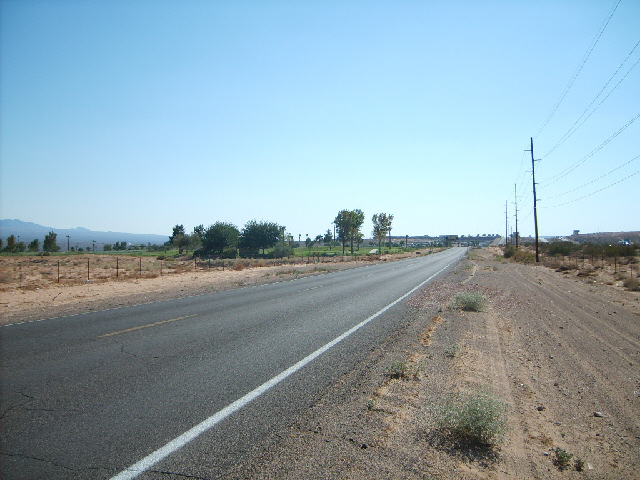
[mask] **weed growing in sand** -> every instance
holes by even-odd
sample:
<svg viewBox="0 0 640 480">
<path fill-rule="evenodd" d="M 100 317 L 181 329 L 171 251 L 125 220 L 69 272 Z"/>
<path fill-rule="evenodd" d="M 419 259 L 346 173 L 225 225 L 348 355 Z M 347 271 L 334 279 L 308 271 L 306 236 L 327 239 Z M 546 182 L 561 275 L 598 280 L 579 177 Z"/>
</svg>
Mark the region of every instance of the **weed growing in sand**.
<svg viewBox="0 0 640 480">
<path fill-rule="evenodd" d="M 459 350 L 459 345 L 460 344 L 457 343 L 450 345 L 449 344 L 446 348 L 445 346 L 444 355 L 449 358 L 454 358 L 457 354 Z"/>
<path fill-rule="evenodd" d="M 386 375 L 391 378 L 396 379 L 407 379 L 411 377 L 416 377 L 418 374 L 417 369 L 412 367 L 405 361 L 400 360 L 391 363 L 387 368 Z"/>
<path fill-rule="evenodd" d="M 486 304 L 486 297 L 482 293 L 478 292 L 461 292 L 457 294 L 454 298 L 453 302 L 454 308 L 460 309 L 466 311 L 470 311 L 479 312 L 483 310 Z"/>
<path fill-rule="evenodd" d="M 565 470 L 569 468 L 571 464 L 571 459 L 574 456 L 563 449 L 558 447 L 554 450 L 555 456 L 553 460 L 554 465 L 558 467 L 561 470 Z"/>
<path fill-rule="evenodd" d="M 505 403 L 486 392 L 477 392 L 473 393 L 452 395 L 445 403 L 435 409 L 436 422 L 439 428 L 447 434 L 455 441 L 466 445 L 489 446 L 500 443 L 507 429 L 507 420 L 506 415 L 507 407 Z"/>
</svg>

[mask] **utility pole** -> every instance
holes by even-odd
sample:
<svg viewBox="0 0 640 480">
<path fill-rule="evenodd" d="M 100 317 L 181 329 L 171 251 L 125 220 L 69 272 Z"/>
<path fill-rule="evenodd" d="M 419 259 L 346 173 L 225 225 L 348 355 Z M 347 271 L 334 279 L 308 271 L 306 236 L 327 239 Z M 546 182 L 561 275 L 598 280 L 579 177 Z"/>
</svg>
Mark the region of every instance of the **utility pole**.
<svg viewBox="0 0 640 480">
<path fill-rule="evenodd" d="M 536 187 L 535 176 L 535 165 L 533 145 L 533 140 L 531 136 L 531 147 L 529 151 L 531 152 L 532 170 L 533 191 L 534 211 L 535 237 L 535 255 L 536 263 L 540 262 L 539 261 L 539 243 L 538 232 L 537 209 Z"/>
<path fill-rule="evenodd" d="M 507 207 L 508 201 L 505 201 L 505 249 L 508 245 L 508 213 Z"/>
<path fill-rule="evenodd" d="M 515 245 L 517 250 L 518 248 L 518 239 L 519 235 L 518 228 L 518 219 L 517 198 L 517 184 L 514 184 L 515 205 Z"/>
</svg>

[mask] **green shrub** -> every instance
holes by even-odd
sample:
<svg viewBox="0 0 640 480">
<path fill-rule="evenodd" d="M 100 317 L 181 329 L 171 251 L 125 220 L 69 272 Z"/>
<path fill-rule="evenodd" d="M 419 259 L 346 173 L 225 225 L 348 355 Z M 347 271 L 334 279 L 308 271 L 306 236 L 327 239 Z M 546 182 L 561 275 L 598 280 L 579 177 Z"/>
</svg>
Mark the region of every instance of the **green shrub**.
<svg viewBox="0 0 640 480">
<path fill-rule="evenodd" d="M 504 248 L 504 255 L 503 253 L 504 258 L 510 258 L 515 254 L 517 250 L 516 250 L 515 246 L 511 245 L 509 245 Z"/>
<path fill-rule="evenodd" d="M 513 256 L 513 260 L 517 262 L 526 263 L 531 263 L 535 261 L 535 254 L 532 252 L 525 250 L 517 250 Z"/>
<path fill-rule="evenodd" d="M 460 309 L 466 311 L 472 311 L 477 312 L 482 311 L 486 304 L 486 297 L 482 293 L 469 291 L 470 292 L 461 292 L 455 295 L 453 303 L 454 308 Z"/>
<path fill-rule="evenodd" d="M 555 241 L 547 244 L 544 248 L 550 256 L 568 256 L 574 251 L 581 248 L 571 242 L 565 241 Z"/>
<path fill-rule="evenodd" d="M 387 369 L 386 375 L 392 378 L 399 379 L 405 379 L 410 377 L 413 372 L 407 362 L 403 361 L 396 361 L 391 363 Z"/>
<path fill-rule="evenodd" d="M 468 445 L 479 445 L 488 446 L 500 443 L 507 429 L 507 420 L 506 416 L 507 408 L 505 403 L 484 392 L 453 395 L 442 405 L 436 411 L 436 425 L 456 441 Z"/>
<path fill-rule="evenodd" d="M 556 448 L 554 452 L 555 452 L 555 457 L 553 460 L 554 465 L 556 465 L 560 470 L 564 470 L 570 467 L 573 455 L 561 448 Z"/>
</svg>

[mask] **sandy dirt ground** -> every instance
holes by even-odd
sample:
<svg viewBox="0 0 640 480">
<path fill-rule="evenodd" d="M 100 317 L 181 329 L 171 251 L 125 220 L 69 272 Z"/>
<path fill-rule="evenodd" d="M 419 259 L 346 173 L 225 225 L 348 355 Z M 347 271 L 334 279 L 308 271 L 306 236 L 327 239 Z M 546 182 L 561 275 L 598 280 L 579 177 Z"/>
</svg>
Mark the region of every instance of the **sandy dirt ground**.
<svg viewBox="0 0 640 480">
<path fill-rule="evenodd" d="M 585 277 L 540 266 L 512 263 L 496 258 L 497 249 L 473 250 L 452 274 L 414 294 L 402 307 L 407 325 L 380 345 L 367 359 L 342 378 L 302 417 L 293 420 L 287 432 L 247 464 L 240 466 L 226 478 L 277 479 L 640 479 L 640 295 L 604 278 Z M 298 267 L 270 267 L 240 271 L 191 273 L 145 280 L 0 292 L 1 321 L 5 324 L 70 313 L 74 313 L 288 279 L 301 274 L 325 273 L 327 269 L 302 265 Z M 432 412 L 452 393 L 484 391 L 506 402 L 508 430 L 502 442 L 493 448 L 456 446 L 441 435 Z M 460 291 L 482 292 L 488 301 L 482 312 L 461 311 L 452 307 L 452 298 Z M 405 378 L 392 378 L 389 374 L 393 362 L 403 362 L 411 373 Z M 558 448 L 573 456 L 563 471 L 554 462 Z"/>
</svg>

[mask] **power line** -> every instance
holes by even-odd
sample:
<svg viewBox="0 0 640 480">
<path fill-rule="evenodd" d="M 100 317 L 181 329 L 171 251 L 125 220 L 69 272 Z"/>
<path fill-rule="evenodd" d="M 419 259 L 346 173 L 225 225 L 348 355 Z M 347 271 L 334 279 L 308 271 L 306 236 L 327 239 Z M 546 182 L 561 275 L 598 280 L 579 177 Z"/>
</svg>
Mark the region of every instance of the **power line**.
<svg viewBox="0 0 640 480">
<path fill-rule="evenodd" d="M 580 186 L 573 189 L 560 194 L 549 197 L 546 199 L 552 199 L 560 197 L 574 192 L 592 184 L 618 170 L 628 165 L 639 158 L 640 158 L 640 155 L 637 156 L 604 174 L 603 174 L 596 178 Z"/>
<path fill-rule="evenodd" d="M 541 159 L 545 158 L 558 148 L 561 145 L 586 122 L 595 111 L 601 106 L 626 78 L 629 74 L 640 62 L 640 57 L 618 82 L 586 117 L 585 116 L 591 107 L 597 100 L 634 52 L 640 43 L 639 40 L 626 57 L 618 67 L 613 74 L 575 122 L 573 124 L 563 136 Z"/>
<path fill-rule="evenodd" d="M 610 12 L 603 22 L 594 40 L 593 40 L 584 57 L 581 64 L 573 75 L 560 98 L 540 129 L 535 136 L 538 137 L 540 134 L 548 124 L 551 119 L 556 112 L 579 75 L 607 26 L 619 5 L 622 0 L 618 0 L 615 4 Z"/>
<path fill-rule="evenodd" d="M 570 204 L 584 199 L 592 196 L 614 186 L 634 176 L 640 172 L 639 170 L 615 182 L 600 189 L 578 198 L 564 203 L 545 207 L 546 208 L 554 208 Z"/>
<path fill-rule="evenodd" d="M 618 130 L 597 147 L 585 156 L 569 167 L 558 174 L 540 183 L 545 186 L 551 185 L 567 175 L 579 167 L 603 148 L 633 123 L 640 117 L 640 113 L 639 113 Z"/>
</svg>

